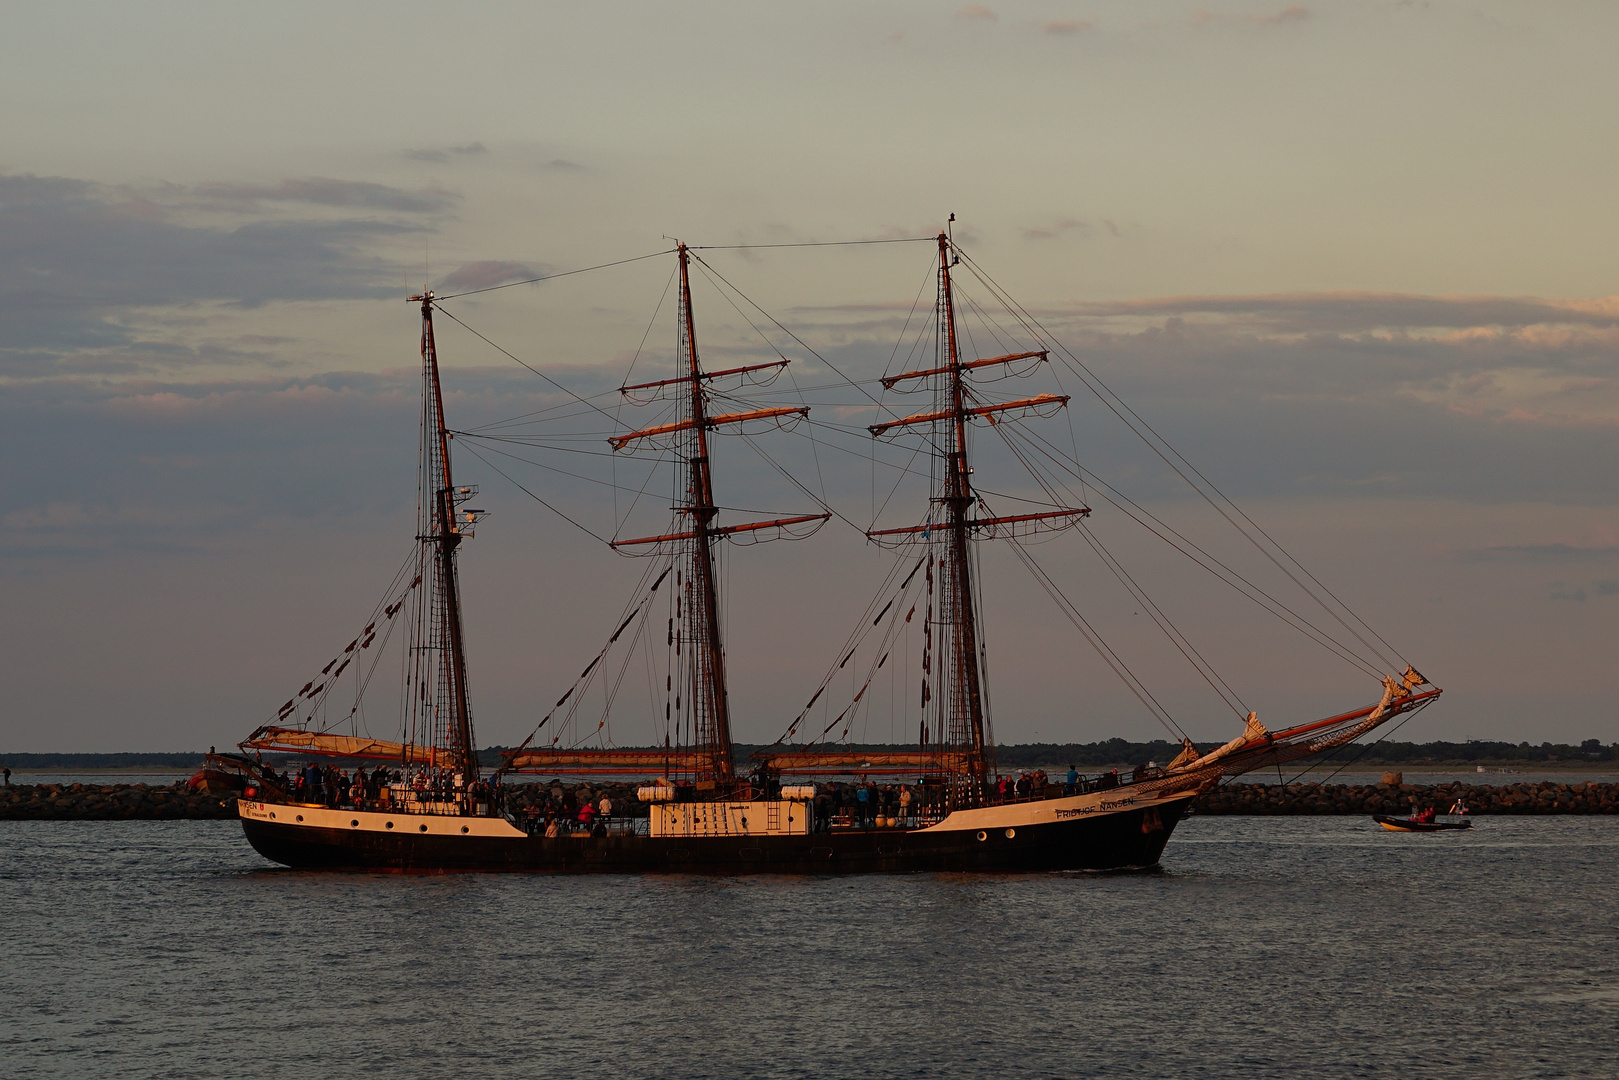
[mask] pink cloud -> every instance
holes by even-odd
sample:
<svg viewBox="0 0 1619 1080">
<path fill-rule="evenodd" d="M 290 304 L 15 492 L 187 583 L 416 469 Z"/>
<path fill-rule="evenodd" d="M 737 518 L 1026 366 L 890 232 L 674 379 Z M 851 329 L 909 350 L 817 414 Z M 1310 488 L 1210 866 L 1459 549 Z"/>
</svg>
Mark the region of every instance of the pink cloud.
<svg viewBox="0 0 1619 1080">
<path fill-rule="evenodd" d="M 470 291 L 541 276 L 539 272 L 525 264 L 501 261 L 478 261 L 462 265 L 445 277 L 437 288 L 444 292 L 459 292 Z"/>
<path fill-rule="evenodd" d="M 976 20 L 998 22 L 999 16 L 985 6 L 977 4 L 969 4 L 955 13 L 955 17 L 960 20 Z"/>
<path fill-rule="evenodd" d="M 1195 25 L 1204 26 L 1227 24 L 1265 25 L 1270 26 L 1304 22 L 1312 17 L 1312 12 L 1303 4 L 1293 4 L 1267 15 L 1243 14 L 1232 14 L 1199 10 L 1192 15 L 1192 21 Z"/>
</svg>

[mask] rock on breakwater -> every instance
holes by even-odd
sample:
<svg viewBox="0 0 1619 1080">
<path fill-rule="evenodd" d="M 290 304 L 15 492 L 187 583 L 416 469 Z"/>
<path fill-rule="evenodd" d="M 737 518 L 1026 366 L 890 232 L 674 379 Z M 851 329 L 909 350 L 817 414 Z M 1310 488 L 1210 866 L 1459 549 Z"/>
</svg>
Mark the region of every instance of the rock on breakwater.
<svg viewBox="0 0 1619 1080">
<path fill-rule="evenodd" d="M 219 819 L 236 817 L 235 799 L 188 790 L 187 784 L 183 781 L 172 785 L 121 784 L 117 785 L 72 784 L 12 785 L 0 789 L 0 819 L 95 820 L 136 820 Z"/>
<path fill-rule="evenodd" d="M 1443 813 L 1459 799 L 1473 815 L 1526 814 L 1619 814 L 1619 784 L 1547 782 L 1497 786 L 1454 783 L 1425 786 L 1385 784 L 1367 785 L 1302 784 L 1278 785 L 1230 783 L 1202 797 L 1193 805 L 1196 813 L 1212 815 L 1318 815 L 1405 814 L 1418 807 L 1433 806 Z"/>
</svg>

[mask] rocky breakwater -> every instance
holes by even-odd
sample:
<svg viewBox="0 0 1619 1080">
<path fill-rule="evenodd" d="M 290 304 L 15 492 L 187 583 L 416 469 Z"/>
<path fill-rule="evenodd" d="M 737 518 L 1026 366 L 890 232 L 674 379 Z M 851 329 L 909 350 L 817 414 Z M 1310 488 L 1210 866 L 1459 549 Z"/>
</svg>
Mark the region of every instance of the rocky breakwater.
<svg viewBox="0 0 1619 1080">
<path fill-rule="evenodd" d="M 235 798 L 192 791 L 184 781 L 172 785 L 135 785 L 54 784 L 32 785 L 14 784 L 0 789 L 0 820 L 144 820 L 223 819 L 236 817 Z"/>
<path fill-rule="evenodd" d="M 1619 784 L 1544 782 L 1534 784 L 1492 785 L 1443 784 L 1424 786 L 1389 783 L 1370 785 L 1344 785 L 1305 783 L 1278 785 L 1229 783 L 1194 802 L 1194 813 L 1210 815 L 1403 815 L 1430 805 L 1443 814 L 1459 801 L 1474 815 L 1531 814 L 1619 814 Z"/>
</svg>

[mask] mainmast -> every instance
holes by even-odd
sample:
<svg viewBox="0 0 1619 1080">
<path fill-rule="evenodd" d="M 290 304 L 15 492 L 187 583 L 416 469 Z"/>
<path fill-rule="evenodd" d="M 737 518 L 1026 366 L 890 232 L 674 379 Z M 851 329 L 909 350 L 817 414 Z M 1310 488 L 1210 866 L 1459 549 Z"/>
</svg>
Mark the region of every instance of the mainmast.
<svg viewBox="0 0 1619 1080">
<path fill-rule="evenodd" d="M 478 779 L 479 771 L 471 715 L 456 561 L 457 548 L 479 512 L 464 511 L 466 530 L 457 519 L 457 506 L 477 493 L 474 487 L 455 488 L 452 483 L 449 448 L 450 436 L 445 418 L 433 323 L 433 293 L 429 291 L 409 299 L 420 303 L 422 318 L 423 396 L 421 481 L 418 540 L 422 547 L 422 563 L 431 563 L 432 589 L 426 593 L 417 629 L 425 639 L 415 645 L 412 667 L 417 673 L 412 703 L 420 720 L 428 720 L 429 735 L 435 748 L 442 747 L 457 765 L 467 785 Z"/>
<path fill-rule="evenodd" d="M 689 276 L 690 253 L 684 242 L 677 245 L 680 286 L 679 322 L 682 375 L 676 378 L 621 388 L 624 393 L 678 386 L 683 393 L 685 417 L 677 422 L 644 429 L 610 440 L 615 450 L 649 436 L 676 435 L 683 468 L 677 490 L 676 519 L 688 519 L 686 527 L 661 536 L 615 541 L 614 548 L 647 544 L 676 544 L 682 573 L 677 577 L 678 630 L 671 626 L 671 638 L 684 662 L 681 680 L 698 761 L 697 780 L 727 789 L 736 783 L 715 560 L 715 545 L 724 536 L 827 519 L 827 514 L 809 515 L 717 528 L 708 432 L 723 425 L 808 413 L 808 408 L 774 408 L 713 416 L 709 410 L 707 383 L 713 378 L 784 366 L 786 361 L 710 373 L 701 367 L 695 330 Z"/>
<path fill-rule="evenodd" d="M 689 500 L 686 511 L 691 520 L 691 538 L 687 541 L 690 572 L 684 584 L 692 631 L 691 700 L 694 742 L 707 759 L 706 780 L 729 781 L 734 779 L 733 749 L 714 563 L 714 537 L 711 531 L 717 508 L 714 503 L 708 441 L 709 421 L 706 396 L 697 346 L 689 280 L 689 254 L 683 242 L 678 245 L 681 332 L 689 392 L 690 452 L 686 457 Z"/>
</svg>

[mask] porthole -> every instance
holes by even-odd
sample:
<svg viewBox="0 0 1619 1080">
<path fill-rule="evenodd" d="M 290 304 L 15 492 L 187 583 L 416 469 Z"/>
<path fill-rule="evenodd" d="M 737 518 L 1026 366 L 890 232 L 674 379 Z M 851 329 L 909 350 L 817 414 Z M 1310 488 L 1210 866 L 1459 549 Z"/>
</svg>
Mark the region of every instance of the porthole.
<svg viewBox="0 0 1619 1080">
<path fill-rule="evenodd" d="M 275 818 L 275 813 L 270 811 L 269 815 L 270 819 L 274 820 Z"/>
<path fill-rule="evenodd" d="M 1007 828 L 1004 834 L 1007 839 L 1011 839 L 1016 836 L 1015 829 L 1011 828 Z"/>
<path fill-rule="evenodd" d="M 353 819 L 355 820 L 351 820 L 351 827 L 358 827 L 360 823 L 357 819 Z"/>
<path fill-rule="evenodd" d="M 987 833 L 984 831 L 980 831 L 976 834 L 976 838 L 981 842 L 987 840 Z"/>
<path fill-rule="evenodd" d="M 424 833 L 428 831 L 428 825 L 423 824 L 419 826 L 419 830 Z"/>
<path fill-rule="evenodd" d="M 469 827 L 464 824 L 461 828 L 461 833 L 466 834 L 470 832 Z"/>
<path fill-rule="evenodd" d="M 394 823 L 391 821 L 387 821 L 385 824 L 385 828 L 390 830 L 394 828 Z"/>
<path fill-rule="evenodd" d="M 296 822 L 304 822 L 304 816 L 300 814 L 296 816 Z"/>
</svg>

